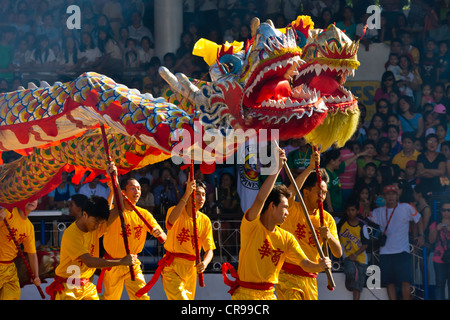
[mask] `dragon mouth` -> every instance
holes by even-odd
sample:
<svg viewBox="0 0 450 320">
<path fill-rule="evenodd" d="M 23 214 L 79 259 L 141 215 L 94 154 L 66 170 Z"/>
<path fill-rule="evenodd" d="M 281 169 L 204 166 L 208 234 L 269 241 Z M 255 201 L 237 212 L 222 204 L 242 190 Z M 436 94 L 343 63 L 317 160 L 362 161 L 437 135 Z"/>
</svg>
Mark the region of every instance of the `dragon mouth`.
<svg viewBox="0 0 450 320">
<path fill-rule="evenodd" d="M 244 90 L 244 94 L 242 103 L 244 107 L 244 115 L 248 116 L 276 124 L 282 121 L 288 122 L 294 117 L 299 119 L 306 115 L 309 117 L 315 112 L 325 113 L 328 110 L 316 90 L 308 88 L 308 86 L 304 84 L 295 85 L 291 79 L 297 75 L 297 70 L 304 62 L 298 54 L 291 53 L 277 59 L 271 59 L 268 61 L 261 63 L 251 75 Z"/>
<path fill-rule="evenodd" d="M 297 71 L 298 73 L 293 83 L 304 83 L 314 90 L 323 100 L 328 108 L 344 108 L 353 107 L 357 102 L 350 91 L 345 88 L 344 85 L 348 76 L 354 75 L 355 69 L 350 67 L 335 67 L 330 65 L 315 62 L 302 65 Z"/>
</svg>

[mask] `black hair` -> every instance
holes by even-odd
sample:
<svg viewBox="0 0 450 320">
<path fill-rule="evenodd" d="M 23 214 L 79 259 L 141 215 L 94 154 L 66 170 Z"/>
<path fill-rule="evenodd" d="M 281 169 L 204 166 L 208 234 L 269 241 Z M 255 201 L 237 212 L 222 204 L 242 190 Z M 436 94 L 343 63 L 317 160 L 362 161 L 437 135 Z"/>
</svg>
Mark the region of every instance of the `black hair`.
<svg viewBox="0 0 450 320">
<path fill-rule="evenodd" d="M 287 198 L 288 199 L 290 198 L 292 194 L 285 185 L 275 185 L 270 193 L 267 198 L 265 202 L 261 212 L 263 213 L 268 209 L 269 205 L 273 202 L 274 205 L 278 206 L 281 201 L 283 196 Z"/>
<path fill-rule="evenodd" d="M 135 180 L 139 182 L 138 180 L 132 177 L 128 177 L 130 178 L 126 178 L 120 181 L 120 188 L 123 190 L 125 190 L 127 185 L 128 185 L 129 181 L 134 180 Z"/>
<path fill-rule="evenodd" d="M 311 189 L 316 185 L 317 185 L 317 175 L 315 171 L 313 172 L 311 172 L 309 176 L 306 179 L 303 185 L 302 189 L 306 189 L 310 190 Z M 322 180 L 323 181 L 328 184 L 329 180 L 329 177 L 325 169 L 321 167 L 320 171 Z"/>
<path fill-rule="evenodd" d="M 349 198 L 349 199 L 345 204 L 344 209 L 346 209 L 350 207 L 355 207 L 357 211 L 360 209 L 360 204 L 358 200 L 357 202 L 357 200 L 353 198 Z"/>
<path fill-rule="evenodd" d="M 324 161 L 323 166 L 326 166 L 330 161 L 335 160 L 339 158 L 341 154 L 339 149 L 332 149 L 324 153 Z"/>
<path fill-rule="evenodd" d="M 71 201 L 73 201 L 76 205 L 76 206 L 80 208 L 84 208 L 85 204 L 88 199 L 88 197 L 82 194 L 76 194 L 71 196 Z"/>
<path fill-rule="evenodd" d="M 94 217 L 102 220 L 106 220 L 108 219 L 110 214 L 108 201 L 104 198 L 99 196 L 91 196 L 93 197 L 87 199 L 82 210 L 86 212 L 88 216 Z"/>
<path fill-rule="evenodd" d="M 405 139 L 409 139 L 413 142 L 415 142 L 417 140 L 414 133 L 412 132 L 403 132 L 401 137 L 402 143 Z"/>
</svg>

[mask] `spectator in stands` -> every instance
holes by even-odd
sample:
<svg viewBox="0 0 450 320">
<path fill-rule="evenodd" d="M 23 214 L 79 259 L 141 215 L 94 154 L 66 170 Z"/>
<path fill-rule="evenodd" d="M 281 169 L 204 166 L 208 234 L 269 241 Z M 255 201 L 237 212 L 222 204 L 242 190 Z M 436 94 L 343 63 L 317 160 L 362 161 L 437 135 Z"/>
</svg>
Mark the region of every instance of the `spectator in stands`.
<svg viewBox="0 0 450 320">
<path fill-rule="evenodd" d="M 413 268 L 412 257 L 409 253 L 410 249 L 409 236 L 410 221 L 418 224 L 419 230 L 419 234 L 416 240 L 419 246 L 424 245 L 424 231 L 420 214 L 410 205 L 405 203 L 399 203 L 399 190 L 397 186 L 393 185 L 384 187 L 383 192 L 386 202 L 385 206 L 374 209 L 369 219 L 379 225 L 382 231 L 388 236 L 385 245 L 380 248 L 380 259 L 381 279 L 382 285 L 386 285 L 388 294 L 390 300 L 397 300 L 396 285 L 401 283 L 401 289 L 402 297 L 405 301 L 410 299 L 411 291 L 410 285 L 412 281 L 412 274 Z"/>
<path fill-rule="evenodd" d="M 450 65 L 450 54 L 448 50 L 448 44 L 446 41 L 442 41 L 438 43 L 438 59 L 437 78 L 437 82 L 443 83 L 443 84 L 447 83 L 449 79 Z"/>
<path fill-rule="evenodd" d="M 43 23 L 37 27 L 35 32 L 38 37 L 44 35 L 49 39 L 53 41 L 59 41 L 61 36 L 61 30 L 55 27 L 53 21 L 53 16 L 52 12 L 46 12 L 42 17 L 42 21 Z"/>
<path fill-rule="evenodd" d="M 381 99 L 383 98 L 388 100 L 389 98 L 389 93 L 395 90 L 398 90 L 395 77 L 393 72 L 391 71 L 385 71 L 382 76 L 380 86 L 381 87 L 376 90 L 374 97 L 374 101 L 376 102 Z"/>
<path fill-rule="evenodd" d="M 78 58 L 80 61 L 81 67 L 86 68 L 95 68 L 100 61 L 102 55 L 98 47 L 96 46 L 90 33 L 86 32 L 83 32 L 81 37 L 80 50 Z"/>
<path fill-rule="evenodd" d="M 431 207 L 427 201 L 427 186 L 421 183 L 412 186 L 413 188 L 413 195 L 415 202 L 415 206 L 417 210 L 422 217 L 422 221 L 424 228 L 425 241 L 428 242 L 429 230 L 430 223 L 432 222 L 432 211 Z"/>
<path fill-rule="evenodd" d="M 450 263 L 448 260 L 448 252 L 450 248 L 450 202 L 448 198 L 445 198 L 441 204 L 437 220 L 432 223 L 429 228 L 429 242 L 434 245 L 433 263 L 435 272 L 435 300 L 444 300 L 446 295 L 445 289 L 447 283 L 447 296 L 450 296 L 450 278 L 449 267 Z"/>
<path fill-rule="evenodd" d="M 440 122 L 436 125 L 435 130 L 436 128 L 436 135 L 438 139 L 438 147 L 436 151 L 439 152 L 440 152 L 442 143 L 446 141 L 448 141 L 447 134 L 448 129 L 447 128 L 447 124 L 444 122 Z"/>
<path fill-rule="evenodd" d="M 357 178 L 353 192 L 354 194 L 359 192 L 365 188 L 367 188 L 370 194 L 370 195 L 374 195 L 375 193 L 378 189 L 378 184 L 376 176 L 377 172 L 377 165 L 372 162 L 368 162 L 364 167 L 362 176 Z"/>
<path fill-rule="evenodd" d="M 446 160 L 446 176 L 449 177 L 450 177 L 450 141 L 444 141 L 441 145 L 441 153 L 445 156 Z"/>
<path fill-rule="evenodd" d="M 127 41 L 129 37 L 129 32 L 127 27 L 124 26 L 119 29 L 118 41 L 119 45 L 121 48 L 122 52 L 124 51 L 126 44 Z"/>
<path fill-rule="evenodd" d="M 416 161 L 420 153 L 414 148 L 414 143 L 416 139 L 415 135 L 411 132 L 406 132 L 402 134 L 401 142 L 402 146 L 402 150 L 393 157 L 392 163 L 398 165 L 402 170 L 406 170 L 406 166 L 408 162 L 412 160 Z"/>
<path fill-rule="evenodd" d="M 390 164 L 392 157 L 390 156 L 391 148 L 391 144 L 390 139 L 386 137 L 383 137 L 378 140 L 376 151 L 377 149 L 377 153 L 375 157 L 376 160 L 380 161 L 380 165 L 386 164 Z"/>
<path fill-rule="evenodd" d="M 53 190 L 48 194 L 49 198 L 49 207 L 54 210 L 59 210 L 63 208 L 69 208 L 69 201 L 76 192 L 74 187 L 69 180 L 69 176 L 68 172 L 64 171 L 61 174 L 61 181 L 60 185 Z"/>
<path fill-rule="evenodd" d="M 299 140 L 299 147 L 295 150 L 289 153 L 287 157 L 287 163 L 292 172 L 293 176 L 295 177 L 308 167 L 312 153 L 312 149 L 310 145 L 306 141 L 304 137 Z"/>
<path fill-rule="evenodd" d="M 397 113 L 399 109 L 399 102 L 401 95 L 400 91 L 397 88 L 396 90 L 392 90 L 389 94 L 389 100 L 388 98 L 389 104 L 389 109 L 391 113 Z"/>
<path fill-rule="evenodd" d="M 103 14 L 107 17 L 110 23 L 111 29 L 113 30 L 114 38 L 117 39 L 119 35 L 119 30 L 124 21 L 124 18 L 122 12 L 122 5 L 120 1 L 118 0 L 106 0 L 106 1 L 103 6 L 102 13 Z"/>
<path fill-rule="evenodd" d="M 342 18 L 340 21 L 336 22 L 336 27 L 344 31 L 347 36 L 352 40 L 354 39 L 355 32 L 356 30 L 356 26 L 354 18 L 354 14 L 353 10 L 351 6 L 345 6 L 342 11 Z"/>
<path fill-rule="evenodd" d="M 445 176 L 445 171 L 446 159 L 443 154 L 441 154 L 436 151 L 438 146 L 438 137 L 434 134 L 429 134 L 425 139 L 425 152 L 419 155 L 417 159 L 417 175 L 420 179 L 422 184 L 426 185 L 433 194 L 438 193 L 441 191 L 440 177 Z"/>
<path fill-rule="evenodd" d="M 371 121 L 369 125 L 369 130 L 370 128 L 374 128 L 378 129 L 381 135 L 380 137 L 386 137 L 387 135 L 387 117 L 385 114 L 381 113 L 375 113 L 372 117 Z"/>
<path fill-rule="evenodd" d="M 444 85 L 440 83 L 436 83 L 433 89 L 433 96 L 434 102 L 437 106 L 437 104 L 441 104 L 443 105 L 450 110 L 450 102 L 449 104 L 450 99 L 448 98 L 447 98 L 445 89 Z"/>
<path fill-rule="evenodd" d="M 31 27 L 28 22 L 29 18 L 29 17 L 26 11 L 21 11 L 17 13 L 16 17 L 16 21 L 12 26 L 16 29 L 17 33 L 17 37 L 19 38 L 23 37 L 26 33 L 31 31 Z"/>
<path fill-rule="evenodd" d="M 165 214 L 165 210 L 174 205 L 176 205 L 181 197 L 182 187 L 178 183 L 177 179 L 173 175 L 171 170 L 167 167 L 163 167 L 160 171 L 160 177 L 152 184 L 154 185 L 153 192 L 156 207 L 158 212 L 161 212 Z"/>
<path fill-rule="evenodd" d="M 411 33 L 408 31 L 404 31 L 401 35 L 402 50 L 402 54 L 404 55 L 408 55 L 410 57 L 411 61 L 411 67 L 413 66 L 417 66 L 420 62 L 420 51 L 416 47 L 412 45 L 413 41 L 413 37 Z"/>
<path fill-rule="evenodd" d="M 373 163 L 378 167 L 380 164 L 379 160 L 375 160 L 376 150 L 376 144 L 372 141 L 374 140 L 366 140 L 363 145 L 363 148 L 364 156 L 358 159 L 357 158 L 358 176 L 360 178 L 364 176 L 364 169 L 367 163 Z"/>
<path fill-rule="evenodd" d="M 389 149 L 388 156 L 392 159 L 397 154 L 401 151 L 401 144 L 399 141 L 400 134 L 400 130 L 398 126 L 394 125 L 388 125 L 387 128 L 387 135 L 390 144 Z"/>
<path fill-rule="evenodd" d="M 79 51 L 77 43 L 74 37 L 67 37 L 63 39 L 63 44 L 62 49 L 57 59 L 57 64 L 63 67 L 67 71 L 75 69 L 79 64 L 79 58 L 78 60 Z"/>
<path fill-rule="evenodd" d="M 420 181 L 417 177 L 417 162 L 414 160 L 409 160 L 406 165 L 406 167 L 404 171 L 404 180 L 412 187 L 414 187 Z"/>
<path fill-rule="evenodd" d="M 154 42 L 152 33 L 151 32 L 147 27 L 143 25 L 142 20 L 142 16 L 140 12 L 135 10 L 132 14 L 131 18 L 131 22 L 132 22 L 128 27 L 129 37 L 133 39 L 138 43 L 140 43 L 140 42 L 144 36 L 145 36 L 149 37 L 152 43 Z"/>
<path fill-rule="evenodd" d="M 333 15 L 331 9 L 327 7 L 326 7 L 321 10 L 318 21 L 317 22 L 314 27 L 317 28 L 326 29 L 329 25 L 333 23 Z"/>
<path fill-rule="evenodd" d="M 114 76 L 122 74 L 123 70 L 122 65 L 122 53 L 119 45 L 112 35 L 112 30 L 103 27 L 98 29 L 98 47 L 102 55 L 98 68 L 99 72 L 103 73 L 110 76 Z"/>
<path fill-rule="evenodd" d="M 99 182 L 100 178 L 101 177 L 97 176 L 89 182 L 87 183 L 82 183 L 82 184 L 78 192 L 79 194 L 83 194 L 89 198 L 92 196 L 99 196 L 108 199 L 109 193 L 110 195 L 110 190 L 102 184 Z"/>
<path fill-rule="evenodd" d="M 126 42 L 125 48 L 123 52 L 123 67 L 126 69 L 134 69 L 139 67 L 139 53 L 137 48 L 135 39 L 131 38 L 129 38 Z"/>
<path fill-rule="evenodd" d="M 53 51 L 49 46 L 49 38 L 45 35 L 41 35 L 38 40 L 38 44 L 36 48 L 32 52 L 30 56 L 31 65 L 35 67 L 38 66 L 45 67 L 43 66 L 49 67 L 56 65 L 56 57 Z"/>
<path fill-rule="evenodd" d="M 359 18 L 359 22 L 356 26 L 355 36 L 355 40 L 360 39 L 361 44 L 364 45 L 366 51 L 370 50 L 369 49 L 369 45 L 374 42 L 378 41 L 378 29 L 374 28 L 369 28 L 365 29 L 365 27 L 367 23 L 367 19 L 371 16 L 367 13 L 363 13 Z"/>
<path fill-rule="evenodd" d="M 422 85 L 421 98 L 419 106 L 420 107 L 419 110 L 422 111 L 425 104 L 434 104 L 434 100 L 432 94 L 432 86 L 429 84 L 425 83 L 423 84 Z"/>
<path fill-rule="evenodd" d="M 359 300 L 361 292 L 366 284 L 366 276 L 361 276 L 366 274 L 368 259 L 366 252 L 369 244 L 369 233 L 366 226 L 358 217 L 360 207 L 358 202 L 353 201 L 345 204 L 345 217 L 338 223 L 337 228 L 340 242 L 343 248 L 344 263 L 345 285 L 348 290 L 353 292 L 353 300 Z"/>
<path fill-rule="evenodd" d="M 416 138 L 420 138 L 424 133 L 424 121 L 422 115 L 419 113 L 414 112 L 414 108 L 413 99 L 409 96 L 401 96 L 399 103 L 399 116 L 401 124 L 401 128 L 403 132 L 414 132 Z"/>
<path fill-rule="evenodd" d="M 376 113 L 380 113 L 385 115 L 387 118 L 390 113 L 388 100 L 384 99 L 386 98 L 382 98 L 377 101 L 375 106 L 376 110 Z"/>
<path fill-rule="evenodd" d="M 425 49 L 423 53 L 420 57 L 419 72 L 424 84 L 428 84 L 433 85 L 437 82 L 437 72 L 439 64 L 439 59 L 437 54 L 435 41 L 432 39 L 427 39 L 425 45 Z"/>
<path fill-rule="evenodd" d="M 393 73 L 394 77 L 394 81 L 398 81 L 400 79 L 400 75 L 401 69 L 399 65 L 399 54 L 397 53 L 392 53 L 392 51 L 389 55 L 389 58 L 385 66 L 386 70 L 386 71 L 390 71 Z"/>
<path fill-rule="evenodd" d="M 373 126 L 367 129 L 367 133 L 366 136 L 367 140 L 372 140 L 375 144 L 376 145 L 381 137 L 382 137 L 382 135 L 381 131 L 377 128 Z"/>
<path fill-rule="evenodd" d="M 145 209 L 153 213 L 155 208 L 155 201 L 153 193 L 150 190 L 150 180 L 147 178 L 143 177 L 138 180 L 138 181 L 141 187 L 141 195 L 136 205 Z"/>
<path fill-rule="evenodd" d="M 140 46 L 138 49 L 139 55 L 139 63 L 141 66 L 146 64 L 150 62 L 151 59 L 154 55 L 153 43 L 151 41 L 149 37 L 145 36 L 141 39 Z"/>
<path fill-rule="evenodd" d="M 421 85 L 423 82 L 418 71 L 417 67 L 412 62 L 410 56 L 404 54 L 399 57 L 399 63 L 401 70 L 400 74 L 399 81 L 397 81 L 397 85 L 402 95 L 406 95 L 414 98 L 414 91 L 419 90 Z"/>
</svg>

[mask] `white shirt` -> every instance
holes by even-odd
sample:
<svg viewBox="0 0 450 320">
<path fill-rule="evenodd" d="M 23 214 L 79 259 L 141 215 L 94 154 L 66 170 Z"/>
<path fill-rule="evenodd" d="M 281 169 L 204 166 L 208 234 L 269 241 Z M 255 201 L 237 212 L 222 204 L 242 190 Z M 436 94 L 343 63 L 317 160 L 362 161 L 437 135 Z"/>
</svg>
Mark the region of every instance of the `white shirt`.
<svg viewBox="0 0 450 320">
<path fill-rule="evenodd" d="M 86 183 L 81 186 L 78 192 L 79 194 L 83 194 L 89 198 L 92 196 L 97 196 L 104 197 L 106 200 L 108 197 L 110 192 L 109 189 L 101 185 L 102 184 L 97 184 L 95 188 L 93 189 L 90 188 L 89 183 Z"/>
<path fill-rule="evenodd" d="M 374 209 L 369 217 L 370 220 L 379 225 L 382 232 L 384 231 L 392 212 L 394 211 L 388 227 L 386 231 L 387 238 L 386 245 L 380 248 L 380 254 L 392 254 L 404 252 L 410 252 L 410 246 L 408 234 L 409 232 L 410 221 L 414 221 L 415 224 L 420 220 L 421 216 L 414 207 L 406 203 L 398 203 L 398 205 L 394 208 L 381 207 Z"/>
</svg>

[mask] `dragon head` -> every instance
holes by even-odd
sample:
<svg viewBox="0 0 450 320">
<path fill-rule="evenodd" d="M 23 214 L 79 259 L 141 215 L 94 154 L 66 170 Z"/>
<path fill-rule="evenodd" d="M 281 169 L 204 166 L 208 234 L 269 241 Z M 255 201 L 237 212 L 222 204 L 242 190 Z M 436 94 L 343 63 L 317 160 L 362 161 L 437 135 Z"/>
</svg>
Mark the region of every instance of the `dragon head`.
<svg viewBox="0 0 450 320">
<path fill-rule="evenodd" d="M 310 29 L 308 38 L 304 47 L 302 57 L 306 61 L 297 69 L 298 73 L 295 80 L 304 83 L 310 88 L 318 92 L 328 108 L 328 116 L 321 125 L 305 136 L 307 140 L 326 149 L 335 143 L 340 147 L 351 137 L 356 129 L 359 117 L 358 102 L 349 90 L 344 87 L 347 77 L 353 75 L 360 63 L 357 59 L 357 53 L 359 46 L 359 41 L 353 41 L 341 30 L 333 24 L 324 29 Z M 297 23 L 293 21 L 294 28 Z"/>
<path fill-rule="evenodd" d="M 273 24 L 270 20 L 261 24 L 257 18 L 252 21 L 252 39 L 245 44 L 236 42 L 219 45 L 205 39 L 201 39 L 196 43 L 193 53 L 203 57 L 210 67 L 211 82 L 198 88 L 194 86 L 183 76 L 171 77 L 166 69 L 160 70 L 162 75 L 175 90 L 190 98 L 199 111 L 199 119 L 206 127 L 215 128 L 224 127 L 250 129 L 279 129 L 280 139 L 287 139 L 293 137 L 303 137 L 323 121 L 327 113 L 327 108 L 317 92 L 301 82 L 294 79 L 298 69 L 305 63 L 301 57 L 302 51 L 297 44 L 297 35 L 293 29 L 289 29 L 284 33 L 274 28 Z"/>
</svg>

